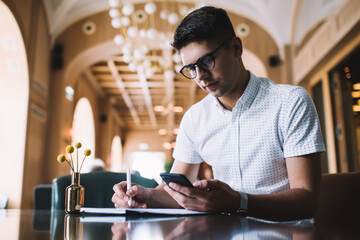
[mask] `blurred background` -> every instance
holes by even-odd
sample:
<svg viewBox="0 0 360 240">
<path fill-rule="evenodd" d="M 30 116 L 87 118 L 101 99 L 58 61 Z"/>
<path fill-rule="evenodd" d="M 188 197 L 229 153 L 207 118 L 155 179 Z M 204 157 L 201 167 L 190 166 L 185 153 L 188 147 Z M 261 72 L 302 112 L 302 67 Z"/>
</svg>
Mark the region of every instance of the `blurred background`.
<svg viewBox="0 0 360 240">
<path fill-rule="evenodd" d="M 194 82 L 181 76 L 178 72 L 182 65 L 179 54 L 171 46 L 174 29 L 182 18 L 194 9 L 206 5 L 211 5 L 227 9 L 237 35 L 242 39 L 244 47 L 243 60 L 247 69 L 259 76 L 267 77 L 278 83 L 294 84 L 305 87 L 314 100 L 319 116 L 327 151 L 322 155 L 323 173 L 359 171 L 360 151 L 360 0 L 214 0 L 210 1 L 170 0 L 0 0 L 0 192 L 9 196 L 9 208 L 33 208 L 33 186 L 49 183 L 55 178 L 70 173 L 69 167 L 56 161 L 57 154 L 65 153 L 65 147 L 78 141 L 92 150 L 92 155 L 85 161 L 83 173 L 90 171 L 96 158 L 104 161 L 104 171 L 124 172 L 128 166 L 142 176 L 159 181 L 159 173 L 170 169 L 173 160 L 171 156 L 181 118 L 187 109 L 206 95 Z M 198 178 L 211 178 L 211 166 L 202 166 Z"/>
</svg>

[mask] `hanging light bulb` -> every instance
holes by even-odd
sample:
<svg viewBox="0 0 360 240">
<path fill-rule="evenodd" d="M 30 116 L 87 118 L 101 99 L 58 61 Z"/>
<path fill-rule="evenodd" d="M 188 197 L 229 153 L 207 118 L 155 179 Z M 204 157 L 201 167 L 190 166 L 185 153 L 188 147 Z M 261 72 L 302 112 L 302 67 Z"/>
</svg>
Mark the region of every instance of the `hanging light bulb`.
<svg viewBox="0 0 360 240">
<path fill-rule="evenodd" d="M 111 24 L 113 28 L 117 29 L 121 27 L 121 19 L 119 18 L 115 18 L 111 20 Z"/>
<path fill-rule="evenodd" d="M 189 11 L 189 8 L 187 6 L 181 5 L 180 8 L 180 14 L 183 16 L 187 15 Z"/>
<path fill-rule="evenodd" d="M 147 69 L 151 67 L 152 64 L 151 63 L 149 60 L 144 60 L 143 62 L 143 66 Z"/>
<path fill-rule="evenodd" d="M 172 13 L 168 15 L 167 19 L 169 23 L 173 25 L 177 24 L 177 23 L 179 19 L 179 18 L 178 14 L 174 13 Z"/>
<path fill-rule="evenodd" d="M 120 0 L 109 0 L 108 2 L 109 6 L 114 8 L 119 7 L 120 3 Z"/>
<path fill-rule="evenodd" d="M 130 63 L 132 58 L 132 56 L 130 55 L 123 55 L 123 61 L 126 63 Z"/>
<path fill-rule="evenodd" d="M 144 59 L 144 55 L 142 54 L 141 50 L 137 48 L 136 50 L 135 48 L 133 55 L 136 60 L 143 60 Z"/>
<path fill-rule="evenodd" d="M 148 39 L 154 39 L 155 38 L 157 34 L 157 30 L 153 28 L 150 28 L 148 29 L 146 34 Z"/>
<path fill-rule="evenodd" d="M 129 27 L 127 32 L 129 36 L 129 37 L 133 38 L 137 38 L 136 37 L 138 33 L 138 28 L 134 26 L 130 26 L 132 27 Z"/>
<path fill-rule="evenodd" d="M 166 20 L 168 15 L 168 11 L 166 10 L 161 10 L 160 13 L 160 17 L 162 20 Z"/>
<path fill-rule="evenodd" d="M 154 77 L 154 73 L 152 69 L 150 68 L 149 68 L 145 70 L 145 76 L 148 78 L 153 78 Z"/>
<path fill-rule="evenodd" d="M 134 11 L 134 5 L 129 3 L 125 3 L 127 4 L 124 4 L 122 10 L 122 14 L 125 16 L 130 16 Z"/>
<path fill-rule="evenodd" d="M 118 8 L 113 8 L 109 10 L 109 16 L 112 18 L 118 18 L 120 15 L 120 13 Z"/>
<path fill-rule="evenodd" d="M 121 21 L 122 25 L 128 27 L 129 26 L 131 22 L 129 18 L 130 17 L 124 16 L 121 18 Z"/>
<path fill-rule="evenodd" d="M 146 30 L 144 29 L 140 29 L 139 32 L 139 36 L 142 38 L 146 38 Z"/>
<path fill-rule="evenodd" d="M 147 54 L 149 51 L 148 47 L 144 44 L 140 46 L 140 51 L 141 51 L 143 55 Z"/>
<path fill-rule="evenodd" d="M 128 43 L 126 44 L 122 47 L 122 53 L 125 55 L 131 55 L 132 49 L 131 45 Z"/>
<path fill-rule="evenodd" d="M 181 61 L 181 56 L 177 53 L 176 52 L 173 56 L 173 61 L 178 64 L 181 63 L 182 59 Z"/>
<path fill-rule="evenodd" d="M 115 44 L 120 45 L 121 45 L 125 42 L 125 38 L 120 34 L 117 34 L 114 38 L 114 40 Z"/>
<path fill-rule="evenodd" d="M 128 66 L 130 71 L 132 72 L 136 72 L 137 68 L 137 63 L 135 62 L 130 62 Z"/>
<path fill-rule="evenodd" d="M 155 13 L 156 9 L 156 5 L 152 2 L 146 4 L 145 5 L 144 9 L 147 14 L 151 15 Z"/>
</svg>

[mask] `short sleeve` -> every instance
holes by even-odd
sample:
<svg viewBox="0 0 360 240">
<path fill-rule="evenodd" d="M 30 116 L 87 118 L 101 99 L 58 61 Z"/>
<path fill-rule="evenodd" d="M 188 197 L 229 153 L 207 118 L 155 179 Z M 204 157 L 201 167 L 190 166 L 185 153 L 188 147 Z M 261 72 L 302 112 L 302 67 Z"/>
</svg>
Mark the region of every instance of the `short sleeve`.
<svg viewBox="0 0 360 240">
<path fill-rule="evenodd" d="M 178 134 L 176 140 L 176 145 L 173 154 L 173 158 L 180 161 L 187 163 L 194 164 L 200 163 L 203 161 L 196 149 L 196 145 L 194 141 L 195 132 L 194 132 L 192 120 L 191 115 L 191 111 L 194 108 L 190 108 L 184 115 L 181 122 Z"/>
<path fill-rule="evenodd" d="M 284 112 L 282 119 L 282 131 L 284 138 L 284 158 L 304 155 L 319 152 L 325 151 L 325 147 L 323 141 L 318 116 L 315 107 L 311 98 L 304 88 L 298 87 L 292 90 L 283 106 Z"/>
</svg>

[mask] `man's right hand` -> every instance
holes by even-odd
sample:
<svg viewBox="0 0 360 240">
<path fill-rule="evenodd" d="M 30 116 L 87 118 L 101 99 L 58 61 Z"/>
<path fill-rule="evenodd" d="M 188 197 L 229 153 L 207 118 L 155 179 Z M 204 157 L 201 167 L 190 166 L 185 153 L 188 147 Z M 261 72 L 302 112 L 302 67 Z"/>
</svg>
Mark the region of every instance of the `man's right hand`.
<svg viewBox="0 0 360 240">
<path fill-rule="evenodd" d="M 118 208 L 130 208 L 128 207 L 137 208 L 146 208 L 147 206 L 146 201 L 149 197 L 149 190 L 141 186 L 133 183 L 131 188 L 127 189 L 127 185 L 126 181 L 123 181 L 113 186 L 114 194 L 112 198 L 112 202 L 113 202 L 115 207 Z M 128 201 L 130 197 L 132 197 L 132 201 L 131 206 L 129 206 Z"/>
</svg>

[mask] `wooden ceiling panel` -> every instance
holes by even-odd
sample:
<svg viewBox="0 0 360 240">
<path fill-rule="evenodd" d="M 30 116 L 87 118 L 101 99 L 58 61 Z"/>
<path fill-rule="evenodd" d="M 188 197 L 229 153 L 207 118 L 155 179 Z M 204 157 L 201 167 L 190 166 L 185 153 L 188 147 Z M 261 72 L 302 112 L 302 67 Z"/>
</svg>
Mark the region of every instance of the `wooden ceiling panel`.
<svg viewBox="0 0 360 240">
<path fill-rule="evenodd" d="M 106 96 L 113 101 L 110 101 L 120 117 L 126 128 L 135 129 L 177 128 L 184 113 L 191 104 L 203 98 L 206 94 L 197 85 L 194 81 L 185 78 L 179 74 L 175 74 L 172 79 L 167 79 L 162 69 L 158 68 L 151 77 L 147 78 L 145 72 L 140 67 L 137 72 L 131 72 L 128 65 L 123 61 L 123 57 L 121 56 L 112 56 L 106 61 L 101 61 L 89 67 L 86 71 L 92 79 Z M 154 61 L 160 57 L 167 55 L 161 50 L 152 51 L 152 56 L 146 56 L 147 59 Z M 174 112 L 173 107 L 182 107 L 182 112 Z M 156 107 L 162 107 L 162 111 L 153 108 Z"/>
</svg>

